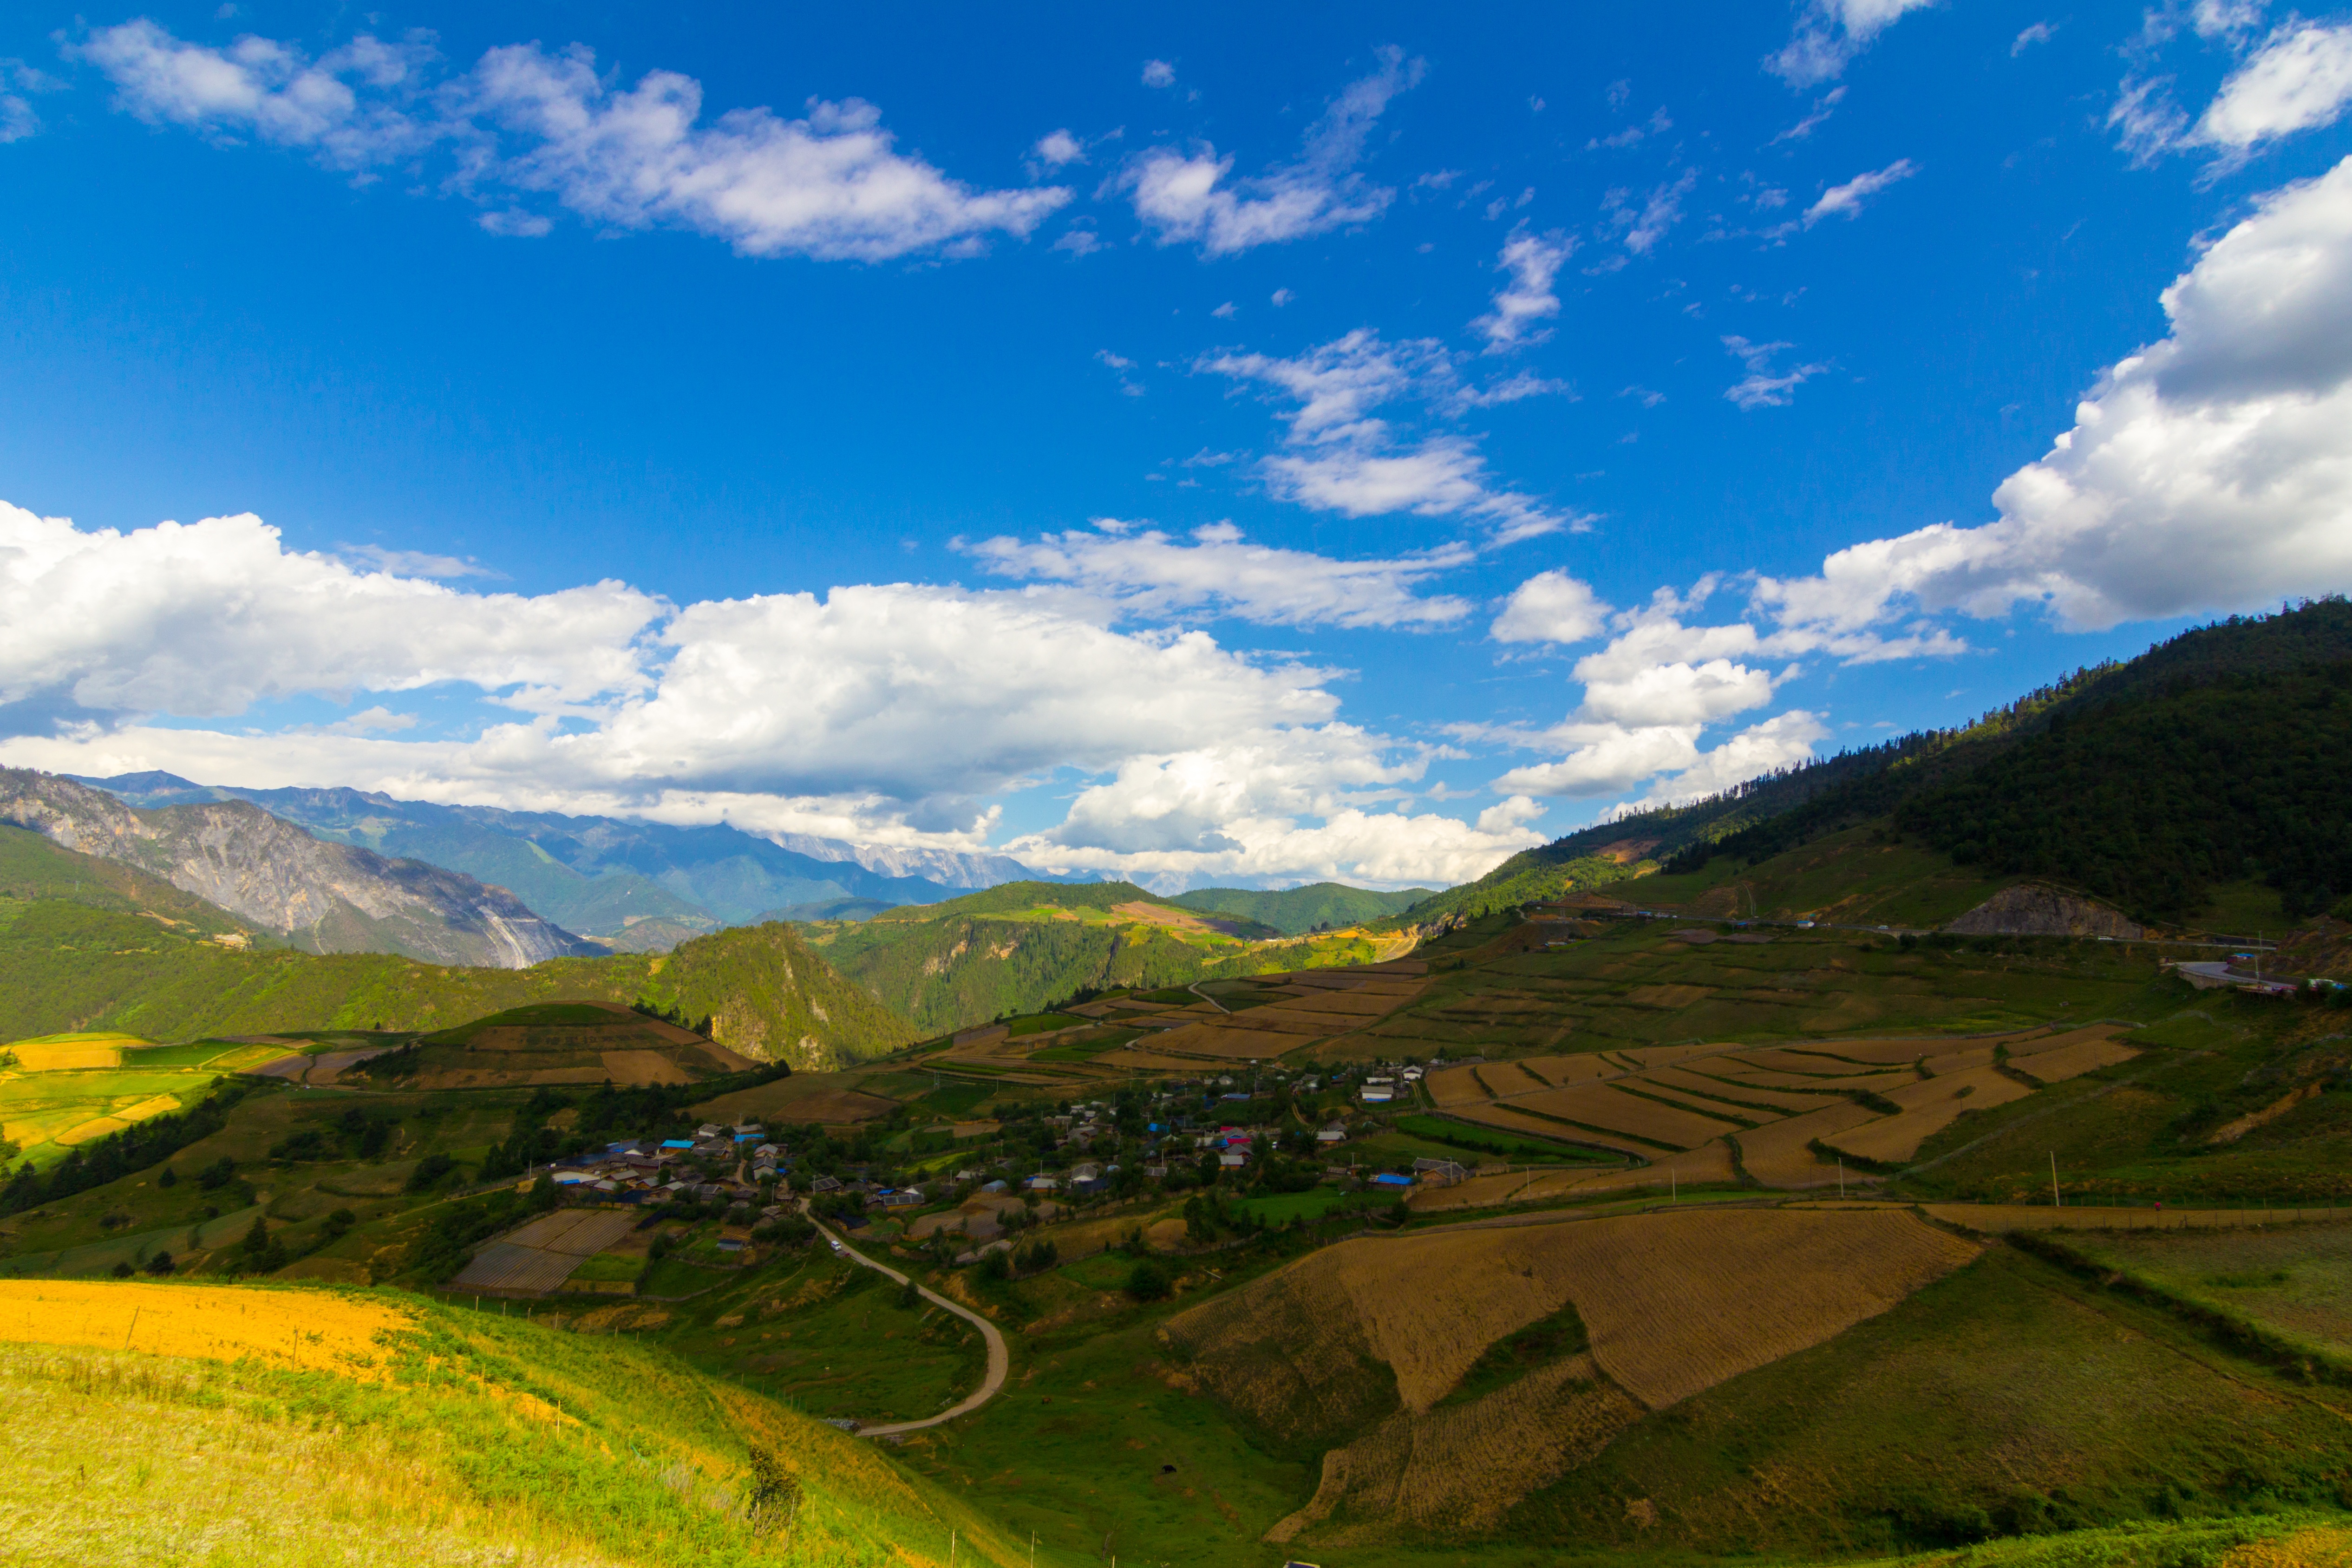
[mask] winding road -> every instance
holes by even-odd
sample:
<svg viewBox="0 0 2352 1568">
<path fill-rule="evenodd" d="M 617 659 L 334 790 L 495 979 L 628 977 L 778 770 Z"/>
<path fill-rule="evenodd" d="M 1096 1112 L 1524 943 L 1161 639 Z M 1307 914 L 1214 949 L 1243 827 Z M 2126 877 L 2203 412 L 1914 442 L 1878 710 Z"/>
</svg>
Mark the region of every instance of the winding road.
<svg viewBox="0 0 2352 1568">
<path fill-rule="evenodd" d="M 915 1288 L 926 1300 L 971 1322 L 981 1331 L 987 1346 L 987 1371 L 980 1385 L 971 1394 L 942 1414 L 919 1420 L 859 1426 L 856 1436 L 873 1437 L 887 1436 L 937 1426 L 978 1410 L 1000 1393 L 1009 1373 L 1009 1349 L 1000 1331 L 984 1317 L 918 1284 Z M 909 1277 L 859 1252 L 811 1215 L 820 1233 L 839 1247 L 842 1255 L 904 1286 Z"/>
</svg>

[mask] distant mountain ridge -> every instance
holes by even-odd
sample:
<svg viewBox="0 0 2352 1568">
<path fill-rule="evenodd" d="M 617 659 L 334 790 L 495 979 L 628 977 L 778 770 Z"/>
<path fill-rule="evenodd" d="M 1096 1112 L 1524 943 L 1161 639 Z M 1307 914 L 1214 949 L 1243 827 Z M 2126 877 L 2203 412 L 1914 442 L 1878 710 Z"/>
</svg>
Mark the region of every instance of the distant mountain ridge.
<svg viewBox="0 0 2352 1568">
<path fill-rule="evenodd" d="M 415 859 L 387 858 L 370 849 L 321 839 L 248 802 L 226 799 L 144 810 L 74 780 L 25 770 L 0 769 L 0 820 L 32 830 L 71 850 L 140 868 L 314 952 L 389 952 L 442 964 L 521 969 L 552 957 L 596 954 L 607 950 L 545 920 L 505 888 Z"/>
<path fill-rule="evenodd" d="M 1194 889 L 1171 896 L 1172 902 L 1195 910 L 1227 912 L 1262 922 L 1288 935 L 1298 935 L 1318 929 L 1338 929 L 1397 915 L 1437 894 L 1425 887 L 1386 893 L 1326 881 L 1279 890 L 1215 887 Z"/>
<path fill-rule="evenodd" d="M 856 845 L 804 835 L 762 835 L 727 825 L 677 826 L 623 818 L 518 812 L 486 805 L 447 805 L 339 787 L 257 789 L 198 784 L 164 772 L 75 779 L 145 808 L 226 800 L 245 801 L 327 839 L 432 864 L 508 889 L 551 921 L 623 950 L 664 950 L 694 934 L 801 911 L 940 902 L 965 889 L 1041 876 L 1004 856 Z"/>
</svg>

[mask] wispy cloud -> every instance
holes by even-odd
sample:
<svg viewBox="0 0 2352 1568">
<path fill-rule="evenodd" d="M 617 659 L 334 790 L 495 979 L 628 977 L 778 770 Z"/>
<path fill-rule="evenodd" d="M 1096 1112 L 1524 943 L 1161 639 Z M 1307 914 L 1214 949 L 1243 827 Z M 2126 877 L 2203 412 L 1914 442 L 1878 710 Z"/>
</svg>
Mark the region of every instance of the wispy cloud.
<svg viewBox="0 0 2352 1568">
<path fill-rule="evenodd" d="M 803 117 L 786 120 L 765 108 L 734 109 L 703 124 L 701 84 L 675 71 L 651 70 L 626 89 L 599 70 L 584 45 L 551 52 L 534 43 L 490 48 L 469 71 L 453 74 L 423 35 L 390 42 L 365 35 L 315 58 L 293 45 L 249 36 L 223 49 L 182 40 L 149 20 L 99 30 L 74 51 L 114 82 L 119 106 L 154 123 L 184 125 L 223 142 L 251 138 L 306 152 L 321 165 L 363 178 L 441 159 L 446 171 L 436 186 L 462 193 L 485 207 L 485 226 L 509 236 L 546 232 L 541 199 L 611 229 L 674 227 L 724 239 L 744 255 L 881 260 L 919 252 L 964 254 L 995 233 L 1024 237 L 1071 196 L 1066 189 L 974 190 L 920 159 L 898 153 L 876 107 L 859 100 L 812 100 Z"/>
<path fill-rule="evenodd" d="M 1932 4 L 1934 0 L 1809 0 L 1789 44 L 1766 60 L 1766 68 L 1794 88 L 1806 88 L 1840 76 L 1849 63 L 1880 34 L 1908 13 Z"/>
<path fill-rule="evenodd" d="M 1536 330 L 1535 323 L 1557 316 L 1560 305 L 1553 288 L 1558 272 L 1576 247 L 1574 238 L 1556 233 L 1539 236 L 1522 231 L 1513 234 L 1502 247 L 1496 268 L 1509 274 L 1509 281 L 1494 295 L 1494 310 L 1471 323 L 1488 339 L 1488 353 L 1506 351 L 1549 336 L 1549 331 Z"/>
<path fill-rule="evenodd" d="M 1727 352 L 1742 363 L 1748 374 L 1722 395 L 1743 411 L 1786 405 L 1793 400 L 1794 390 L 1808 379 L 1831 368 L 1825 363 L 1803 363 L 1776 374 L 1770 363 L 1780 352 L 1794 346 L 1785 342 L 1758 344 L 1736 334 L 1721 339 Z"/>
<path fill-rule="evenodd" d="M 1801 222 L 1807 229 L 1828 217 L 1854 218 L 1869 199 L 1892 185 L 1916 174 L 1918 167 L 1906 157 L 1877 171 L 1863 173 L 1842 184 L 1828 189 L 1802 216 Z"/>
</svg>

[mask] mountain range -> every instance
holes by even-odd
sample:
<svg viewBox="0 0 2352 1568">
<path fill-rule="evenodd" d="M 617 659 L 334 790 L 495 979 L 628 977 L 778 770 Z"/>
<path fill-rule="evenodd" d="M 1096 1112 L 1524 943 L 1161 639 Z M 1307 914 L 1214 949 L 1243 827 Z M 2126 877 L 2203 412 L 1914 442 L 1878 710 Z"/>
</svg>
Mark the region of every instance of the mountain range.
<svg viewBox="0 0 2352 1568">
<path fill-rule="evenodd" d="M 517 970 L 553 957 L 588 955 L 607 951 L 545 920 L 507 889 L 417 859 L 390 858 L 368 848 L 320 838 L 248 802 L 231 799 L 143 809 L 74 780 L 22 770 L 0 769 L 0 821 L 30 829 L 76 852 L 139 868 L 313 952 L 388 952 L 438 963 Z"/>
<path fill-rule="evenodd" d="M 165 808 L 229 801 L 247 803 L 328 840 L 431 864 L 503 888 L 551 921 L 623 951 L 662 951 L 694 934 L 771 919 L 859 918 L 884 908 L 941 901 L 967 889 L 1042 876 L 1005 856 L 863 846 L 804 835 L 761 836 L 728 825 L 679 826 L 621 818 L 517 812 L 482 805 L 447 805 L 344 788 L 257 789 L 199 784 L 166 772 L 76 779 L 143 808 Z"/>
</svg>

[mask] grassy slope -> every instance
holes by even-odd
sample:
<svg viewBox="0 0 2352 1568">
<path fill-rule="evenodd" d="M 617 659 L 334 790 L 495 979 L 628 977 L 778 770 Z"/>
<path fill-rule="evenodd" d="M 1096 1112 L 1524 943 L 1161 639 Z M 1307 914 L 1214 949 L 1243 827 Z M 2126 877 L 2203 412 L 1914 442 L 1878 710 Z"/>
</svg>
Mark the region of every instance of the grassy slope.
<svg viewBox="0 0 2352 1568">
<path fill-rule="evenodd" d="M 1957 865 L 1947 856 L 1873 827 L 1855 827 L 1818 839 L 1746 867 L 1728 856 L 1715 858 L 1700 871 L 1647 877 L 1623 890 L 1623 896 L 1646 907 L 1686 910 L 1695 914 L 1783 920 L 1809 918 L 1844 924 L 1932 927 L 1947 922 L 2019 879 Z"/>
<path fill-rule="evenodd" d="M 918 1480 L 866 1444 L 630 1340 L 559 1332 L 515 1319 L 416 1303 L 421 1330 L 394 1352 L 392 1382 L 371 1385 L 331 1375 L 91 1352 L 0 1347 L 0 1401 L 16 1430 L 42 1436 L 19 1447 L 0 1479 L 10 1561 L 60 1563 L 157 1561 L 194 1540 L 218 1544 L 205 1561 L 227 1567 L 304 1559 L 371 1565 L 483 1562 L 484 1547 L 517 1549 L 525 1563 L 698 1563 L 743 1559 L 833 1563 L 945 1563 L 952 1530 L 958 1560 L 1012 1565 L 1028 1557 L 963 1500 Z M 753 1447 L 772 1452 L 802 1492 L 792 1535 L 764 1531 L 744 1517 Z M 67 1490 L 80 1500 L 68 1513 L 51 1506 Z M 149 1434 L 137 1445 L 116 1440 L 125 1429 Z"/>
<path fill-rule="evenodd" d="M 1278 890 L 1219 888 L 1200 889 L 1176 895 L 1171 901 L 1196 911 L 1230 913 L 1265 924 L 1286 934 L 1301 934 L 1321 924 L 1336 928 L 1363 923 L 1398 914 L 1435 894 L 1429 889 L 1412 889 L 1393 892 L 1374 891 L 1331 882 L 1320 882 L 1298 888 Z"/>
<path fill-rule="evenodd" d="M 1278 943 L 1171 928 L 1115 914 L 1116 906 L 1139 902 L 1194 919 L 1195 913 L 1128 884 L 1058 884 L 1012 883 L 937 905 L 897 908 L 865 921 L 807 928 L 813 948 L 928 1034 L 944 1033 L 1002 1016 L 1035 1012 L 1084 988 L 1147 990 L 1201 980 L 1319 964 L 1365 962 L 1378 955 L 1374 943 L 1352 937 Z"/>
<path fill-rule="evenodd" d="M 293 1029 L 436 1027 L 527 1003 L 572 997 L 676 1005 L 692 1016 L 714 1016 L 719 1042 L 751 1056 L 820 1066 L 884 1054 L 914 1037 L 905 1023 L 814 955 L 793 928 L 780 925 L 732 929 L 685 943 L 670 954 L 555 960 L 521 971 L 444 967 L 377 952 L 318 956 L 290 952 L 235 952 L 197 941 L 142 918 L 47 897 L 31 900 L 0 899 L 0 1040 L 94 1027 L 119 1027 L 155 1040 Z"/>
</svg>

